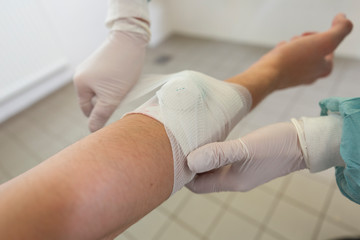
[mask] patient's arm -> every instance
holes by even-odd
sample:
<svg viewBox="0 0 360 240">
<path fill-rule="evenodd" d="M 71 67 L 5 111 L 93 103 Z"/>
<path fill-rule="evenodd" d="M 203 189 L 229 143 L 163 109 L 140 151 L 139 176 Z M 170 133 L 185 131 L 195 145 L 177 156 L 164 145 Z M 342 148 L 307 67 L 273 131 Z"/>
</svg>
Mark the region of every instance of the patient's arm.
<svg viewBox="0 0 360 240">
<path fill-rule="evenodd" d="M 130 225 L 153 209 L 168 197 L 172 189 L 173 180 L 171 148 L 163 126 L 150 118 L 139 115 L 131 115 L 89 136 L 67 148 L 33 169 L 1 186 L 0 191 L 0 235 L 2 239 L 98 239 L 120 228 L 123 229 Z"/>
<path fill-rule="evenodd" d="M 171 147 L 163 125 L 152 118 L 137 114 L 132 114 L 92 134 L 55 155 L 38 166 L 6 183 L 0 186 L 0 239 L 100 239 L 123 231 L 168 198 L 172 190 L 173 184 L 173 164 Z M 342 31 L 349 26 L 344 24 L 339 30 L 333 33 L 339 35 L 337 44 L 329 45 L 329 49 L 311 54 L 307 57 L 302 55 L 296 61 L 302 61 L 304 69 L 308 63 L 317 64 L 316 73 L 306 73 L 306 78 L 297 77 L 297 82 L 293 82 L 285 73 L 291 70 L 290 59 L 292 55 L 302 44 L 290 44 L 277 48 L 244 73 L 229 80 L 234 83 L 240 84 L 249 89 L 255 104 L 276 89 L 300 84 L 306 81 L 313 81 L 320 76 L 319 72 L 324 60 L 350 31 Z M 305 44 L 317 44 L 321 41 L 332 41 L 333 34 L 324 39 L 315 36 L 306 36 Z M 311 61 L 314 57 L 318 61 Z"/>
<path fill-rule="evenodd" d="M 173 183 L 173 164 L 171 146 L 163 125 L 157 121 L 140 114 L 132 114 L 94 133 L 65 149 L 31 170 L 0 186 L 0 237 L 6 239 L 100 239 L 114 232 L 121 232 L 152 210 L 168 198 L 172 191 Z M 264 74 L 261 79 L 273 78 Z M 239 77 L 236 81 L 241 84 L 243 78 Z M 258 94 L 255 89 L 252 94 Z M 263 84 L 261 80 L 258 84 Z"/>
</svg>

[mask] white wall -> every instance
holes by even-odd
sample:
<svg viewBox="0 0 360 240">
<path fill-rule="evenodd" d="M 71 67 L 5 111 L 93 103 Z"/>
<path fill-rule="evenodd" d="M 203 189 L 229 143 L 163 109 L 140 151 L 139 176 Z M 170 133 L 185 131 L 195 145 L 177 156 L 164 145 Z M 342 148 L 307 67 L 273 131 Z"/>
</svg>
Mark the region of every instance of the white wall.
<svg viewBox="0 0 360 240">
<path fill-rule="evenodd" d="M 66 66 L 59 71 L 47 75 L 29 87 L 4 101 L 0 101 L 0 122 L 4 121 L 13 115 L 24 109 L 72 80 L 73 73 L 77 65 L 79 64 L 97 48 L 106 38 L 108 31 L 104 23 L 106 17 L 108 4 L 106 0 L 60 0 L 33 0 L 32 4 L 37 4 L 37 9 L 40 8 L 42 16 L 46 22 L 47 33 L 51 35 L 51 43 L 56 46 L 58 54 L 62 56 L 66 59 Z M 167 4 L 167 0 L 152 0 L 150 5 L 151 29 L 153 34 L 150 45 L 154 46 L 158 44 L 170 34 L 172 30 Z M 29 37 L 14 27 L 14 31 L 21 41 L 33 40 L 34 36 Z M 10 56 L 2 56 L 4 60 L 11 57 L 14 62 L 18 61 L 21 56 L 14 57 L 14 54 L 6 54 Z M 22 6 L 24 11 L 28 11 L 27 15 L 36 14 L 32 10 Z M 23 18 L 22 14 L 16 15 L 18 12 L 14 11 L 13 19 Z M 32 54 L 35 56 L 27 56 L 28 59 L 37 58 L 36 54 Z M 39 48 L 38 55 L 44 54 L 45 48 L 43 53 Z M 1 42 L 6 48 L 6 41 Z M 11 29 L 11 25 L 7 28 L 1 30 Z M 38 33 L 34 32 L 35 38 Z M 30 43 L 27 47 L 31 47 Z"/>
<path fill-rule="evenodd" d="M 152 0 L 150 5 L 149 3 L 149 7 L 150 15 L 151 29 L 152 37 L 149 45 L 151 46 L 155 46 L 159 44 L 170 35 L 173 31 L 173 26 L 171 14 L 169 10 L 170 8 L 170 2 L 167 0 Z"/>
<path fill-rule="evenodd" d="M 70 66 L 73 67 L 77 65 L 95 49 L 100 45 L 105 38 L 108 32 L 104 25 L 104 23 L 107 11 L 107 1 L 89 0 L 60 0 L 62 1 L 54 0 L 41 0 L 41 1 L 48 16 L 50 24 L 53 26 L 55 34 L 56 34 L 63 52 L 69 58 Z"/>
<path fill-rule="evenodd" d="M 335 0 L 207 0 L 151 0 L 150 9 L 152 36 L 151 46 L 157 45 L 170 34 L 174 32 L 185 34 L 224 40 L 271 46 L 282 40 L 287 39 L 304 31 L 321 31 L 327 29 L 332 18 L 337 12 L 344 12 L 353 21 L 355 26 L 352 33 L 337 51 L 338 55 L 353 57 L 360 59 L 360 33 L 358 24 L 360 24 L 360 0 L 349 0 L 343 1 Z M 61 55 L 66 56 L 67 62 L 66 68 L 47 77 L 46 81 L 41 82 L 22 94 L 0 104 L 0 122 L 35 102 L 70 81 L 75 67 L 97 48 L 107 36 L 108 31 L 104 25 L 107 8 L 107 1 L 89 0 L 36 0 L 42 7 L 48 21 L 49 29 L 53 34 L 54 41 Z"/>
<path fill-rule="evenodd" d="M 43 19 L 46 23 L 47 27 L 46 31 L 51 35 L 52 44 L 57 48 L 57 52 L 66 59 L 66 67 L 47 76 L 33 84 L 17 94 L 10 97 L 5 100 L 0 102 L 0 123 L 13 115 L 29 106 L 40 99 L 49 94 L 70 81 L 75 67 L 95 49 L 105 38 L 108 32 L 104 25 L 104 21 L 106 16 L 107 5 L 107 1 L 89 0 L 63 0 L 59 1 L 55 0 L 36 0 L 31 4 L 37 4 L 43 14 Z M 18 29 L 14 28 L 13 30 L 17 37 L 31 48 L 32 44 L 26 41 L 30 41 L 34 38 L 23 33 Z M 41 53 L 41 47 L 38 52 L 32 56 L 26 55 L 27 60 L 33 58 L 35 62 L 39 55 L 45 54 L 46 49 Z M 14 62 L 22 60 L 20 56 L 14 56 L 14 53 L 9 56 L 2 55 L 2 58 L 12 58 Z M 29 11 L 29 14 L 39 14 L 31 12 L 32 10 L 23 5 L 21 11 Z M 13 16 L 20 19 L 24 16 L 15 11 Z M 40 33 L 35 32 L 31 33 L 35 35 Z M 6 46 L 6 41 L 3 46 Z"/>
<path fill-rule="evenodd" d="M 340 47 L 337 52 L 340 55 L 357 58 L 360 59 L 360 1 L 356 0 L 347 0 L 345 1 L 335 0 L 227 0 L 169 0 L 169 10 L 175 32 L 197 36 L 263 45 L 268 46 L 273 46 L 279 41 L 288 39 L 297 34 L 307 31 L 321 31 L 328 28 L 332 18 L 339 12 L 344 12 L 353 21 L 355 26 L 352 33 Z"/>
</svg>

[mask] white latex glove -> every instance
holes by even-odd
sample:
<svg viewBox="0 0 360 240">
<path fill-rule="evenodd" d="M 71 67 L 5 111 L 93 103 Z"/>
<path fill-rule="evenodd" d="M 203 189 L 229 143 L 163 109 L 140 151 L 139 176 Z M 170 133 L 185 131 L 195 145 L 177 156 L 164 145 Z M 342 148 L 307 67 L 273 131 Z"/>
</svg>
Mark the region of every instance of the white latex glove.
<svg viewBox="0 0 360 240">
<path fill-rule="evenodd" d="M 97 130 L 104 126 L 121 101 L 138 79 L 141 73 L 147 45 L 150 38 L 149 20 L 148 5 L 147 0 L 110 0 L 106 22 L 106 26 L 111 30 L 108 37 L 100 47 L 78 67 L 74 76 L 74 83 L 78 94 L 80 106 L 85 115 L 89 118 L 89 128 L 92 132 Z"/>
<path fill-rule="evenodd" d="M 191 170 L 197 173 L 203 173 L 198 175 L 186 186 L 192 191 L 198 193 L 203 193 L 223 191 L 247 191 L 257 186 L 267 182 L 277 177 L 284 176 L 291 172 L 302 169 L 306 167 L 298 141 L 297 132 L 293 124 L 289 122 L 285 122 L 268 126 L 254 131 L 242 138 L 225 142 L 212 143 L 205 145 L 190 153 L 188 157 L 188 165 Z"/>
<path fill-rule="evenodd" d="M 89 117 L 89 128 L 92 132 L 102 128 L 115 110 L 121 101 L 131 88 L 136 82 L 140 76 L 146 51 L 147 39 L 137 33 L 124 32 L 118 31 L 112 31 L 104 43 L 86 60 L 78 67 L 74 77 L 74 81 L 78 94 L 80 107 L 86 116 Z M 97 101 L 92 101 L 95 96 Z"/>
<path fill-rule="evenodd" d="M 300 121 L 292 119 L 293 123 L 287 122 L 279 123 L 267 126 L 250 133 L 244 137 L 239 139 L 226 142 L 214 143 L 205 145 L 192 152 L 188 156 L 188 165 L 191 170 L 198 173 L 192 181 L 186 186 L 192 191 L 198 193 L 203 193 L 223 191 L 247 191 L 252 189 L 271 180 L 305 168 L 309 168 L 310 172 L 316 172 L 324 170 L 334 166 L 345 166 L 339 152 L 341 139 L 342 121 L 341 116 L 335 115 L 313 118 L 302 118 Z"/>
</svg>

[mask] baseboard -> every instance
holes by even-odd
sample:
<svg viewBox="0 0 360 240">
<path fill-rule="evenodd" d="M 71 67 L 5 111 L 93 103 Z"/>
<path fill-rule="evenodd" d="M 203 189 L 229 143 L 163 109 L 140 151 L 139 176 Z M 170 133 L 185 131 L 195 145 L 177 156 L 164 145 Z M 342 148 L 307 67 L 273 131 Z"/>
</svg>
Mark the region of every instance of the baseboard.
<svg viewBox="0 0 360 240">
<path fill-rule="evenodd" d="M 68 67 L 63 68 L 59 70 L 46 77 L 46 79 L 38 82 L 32 86 L 23 91 L 4 100 L 0 104 L 0 123 L 4 122 L 11 117 L 24 110 L 45 97 L 52 93 L 71 81 L 72 79 L 73 70 Z"/>
</svg>

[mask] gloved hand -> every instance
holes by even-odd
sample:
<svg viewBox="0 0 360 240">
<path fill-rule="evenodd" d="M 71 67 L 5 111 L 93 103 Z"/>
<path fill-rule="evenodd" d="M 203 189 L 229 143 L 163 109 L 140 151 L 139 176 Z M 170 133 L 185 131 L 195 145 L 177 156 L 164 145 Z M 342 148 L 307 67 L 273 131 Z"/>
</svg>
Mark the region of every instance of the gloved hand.
<svg viewBox="0 0 360 240">
<path fill-rule="evenodd" d="M 80 106 L 85 115 L 89 118 L 89 128 L 92 132 L 97 130 L 104 126 L 106 122 L 115 110 L 121 101 L 138 79 L 141 73 L 147 45 L 150 38 L 149 20 L 148 5 L 147 0 L 109 0 L 109 5 L 106 23 L 107 27 L 111 30 L 108 37 L 100 47 L 78 67 L 74 76 L 74 83 L 78 94 Z"/>
<path fill-rule="evenodd" d="M 242 138 L 226 142 L 208 144 L 203 146 L 192 152 L 188 156 L 188 165 L 191 170 L 197 173 L 196 177 L 186 186 L 192 191 L 198 193 L 204 193 L 222 191 L 247 191 L 252 189 L 271 180 L 308 167 L 312 173 L 324 170 L 334 166 L 345 165 L 339 153 L 341 137 L 342 121 L 341 116 L 335 115 L 313 118 L 303 118 L 300 120 L 293 120 L 293 123 L 288 122 L 278 123 L 261 128 L 249 134 Z"/>
<path fill-rule="evenodd" d="M 264 127 L 253 132 L 242 138 L 225 142 L 211 143 L 203 146 L 192 152 L 188 156 L 188 165 L 190 169 L 199 174 L 186 186 L 192 191 L 198 193 L 203 193 L 223 191 L 247 191 L 259 185 L 267 182 L 277 177 L 283 176 L 291 172 L 302 169 L 306 167 L 305 163 L 303 159 L 301 149 L 298 143 L 297 132 L 293 124 L 289 122 L 285 122 Z"/>
<path fill-rule="evenodd" d="M 148 38 L 136 33 L 117 31 L 111 31 L 105 42 L 86 60 L 77 68 L 74 78 L 74 82 L 78 93 L 80 107 L 86 116 L 89 117 L 89 129 L 93 132 L 103 127 L 106 122 L 115 110 L 121 101 L 138 79 L 141 73 L 143 63 L 145 55 Z M 94 101 L 93 97 L 96 97 L 96 101 Z"/>
</svg>

